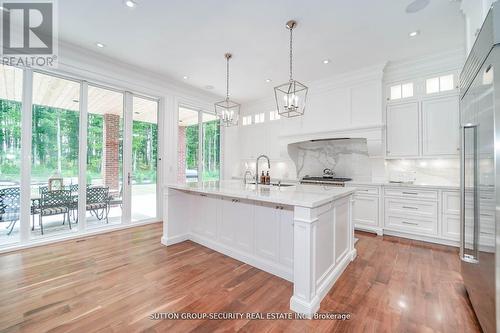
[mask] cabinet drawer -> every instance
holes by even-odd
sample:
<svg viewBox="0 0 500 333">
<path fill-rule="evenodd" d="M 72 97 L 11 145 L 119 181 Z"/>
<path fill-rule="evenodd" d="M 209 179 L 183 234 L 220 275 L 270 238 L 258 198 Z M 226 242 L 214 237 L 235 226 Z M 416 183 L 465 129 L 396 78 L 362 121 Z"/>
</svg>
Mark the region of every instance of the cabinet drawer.
<svg viewBox="0 0 500 333">
<path fill-rule="evenodd" d="M 460 239 L 460 220 L 459 216 L 453 215 L 444 215 L 442 220 L 443 226 L 443 237 L 454 240 L 459 241 Z M 494 220 L 482 217 L 481 218 L 480 235 L 481 239 L 484 238 L 489 238 L 494 239 Z M 467 240 L 468 242 L 472 242 L 472 237 L 473 231 L 471 225 L 467 225 L 467 235 L 470 236 Z M 486 244 L 489 243 L 487 239 Z"/>
<path fill-rule="evenodd" d="M 420 217 L 406 216 L 401 216 L 390 214 L 386 214 L 385 225 L 387 228 L 396 229 L 400 231 L 417 234 L 418 235 L 422 234 L 435 235 L 437 234 L 437 220 L 433 219 L 429 219 Z"/>
<path fill-rule="evenodd" d="M 418 216 L 426 218 L 437 219 L 437 202 L 425 201 L 418 201 L 403 199 L 389 198 L 385 198 L 385 211 L 390 215 L 403 215 Z"/>
<path fill-rule="evenodd" d="M 379 193 L 379 187 L 377 186 L 372 186 L 360 185 L 362 186 L 355 185 L 356 189 L 356 192 L 354 192 L 358 195 L 378 195 Z"/>
<path fill-rule="evenodd" d="M 385 196 L 394 196 L 406 198 L 420 199 L 437 200 L 438 198 L 438 192 L 435 190 L 425 190 L 409 188 L 385 188 L 384 191 Z"/>
</svg>

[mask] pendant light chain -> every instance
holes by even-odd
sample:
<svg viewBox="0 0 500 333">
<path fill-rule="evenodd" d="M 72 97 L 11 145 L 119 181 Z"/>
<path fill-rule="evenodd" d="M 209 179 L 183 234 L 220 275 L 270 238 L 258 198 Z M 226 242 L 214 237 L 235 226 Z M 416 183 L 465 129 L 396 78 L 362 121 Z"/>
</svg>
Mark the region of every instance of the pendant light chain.
<svg viewBox="0 0 500 333">
<path fill-rule="evenodd" d="M 290 60 L 289 68 L 290 72 L 290 81 L 293 81 L 292 73 L 293 55 L 293 43 L 292 45 L 293 37 L 293 28 L 288 29 L 290 30 L 290 56 L 289 54 Z"/>
<path fill-rule="evenodd" d="M 227 64 L 226 73 L 226 100 L 230 99 L 229 98 L 229 58 L 231 57 L 227 56 L 226 57 Z"/>
</svg>

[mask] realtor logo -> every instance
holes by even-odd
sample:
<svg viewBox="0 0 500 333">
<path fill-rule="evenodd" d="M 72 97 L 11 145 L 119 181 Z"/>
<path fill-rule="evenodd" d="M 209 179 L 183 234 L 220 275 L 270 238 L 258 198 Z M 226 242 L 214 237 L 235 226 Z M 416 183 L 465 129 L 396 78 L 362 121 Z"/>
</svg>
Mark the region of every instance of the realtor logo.
<svg viewBox="0 0 500 333">
<path fill-rule="evenodd" d="M 53 0 L 32 0 L 29 2 L 12 0 L 14 1 L 1 3 L 2 31 L 2 64 L 18 66 L 53 66 L 56 58 L 55 52 L 56 48 L 55 1 Z"/>
</svg>

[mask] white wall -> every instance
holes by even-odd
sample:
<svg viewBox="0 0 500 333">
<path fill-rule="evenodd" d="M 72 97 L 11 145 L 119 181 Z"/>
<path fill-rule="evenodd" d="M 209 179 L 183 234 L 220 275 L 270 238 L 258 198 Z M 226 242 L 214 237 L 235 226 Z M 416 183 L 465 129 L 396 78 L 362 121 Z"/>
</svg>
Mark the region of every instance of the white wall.
<svg viewBox="0 0 500 333">
<path fill-rule="evenodd" d="M 272 170 L 272 177 L 286 179 L 296 179 L 295 167 L 287 153 L 287 145 L 282 138 L 298 135 L 311 134 L 341 129 L 354 128 L 365 126 L 380 126 L 382 122 L 382 71 L 384 64 L 341 75 L 325 80 L 306 83 L 309 87 L 307 107 L 304 116 L 295 118 L 283 118 L 273 121 L 269 121 L 269 112 L 276 109 L 274 100 L 273 89 L 269 89 L 269 98 L 251 103 L 242 106 L 242 116 L 265 112 L 265 122 L 251 125 L 228 129 L 226 133 L 224 178 L 241 177 L 247 167 L 253 170 L 255 166 L 255 158 L 262 153 L 270 157 L 273 165 Z"/>
<path fill-rule="evenodd" d="M 139 68 L 129 64 L 118 62 L 101 54 L 80 48 L 72 45 L 59 43 L 59 61 L 58 68 L 49 71 L 82 79 L 123 90 L 130 91 L 154 97 L 160 98 L 159 113 L 159 121 L 163 126 L 159 134 L 160 150 L 159 157 L 161 161 L 158 168 L 160 185 L 164 185 L 170 182 L 175 182 L 177 173 L 177 141 L 178 105 L 182 104 L 197 109 L 211 112 L 213 108 L 213 102 L 220 99 L 220 97 L 175 81 L 164 75 Z M 158 195 L 162 195 L 161 191 Z"/>
<path fill-rule="evenodd" d="M 313 137 L 341 129 L 354 133 L 356 128 L 384 126 L 385 120 L 385 109 L 386 87 L 398 82 L 415 81 L 421 82 L 426 78 L 445 73 L 454 73 L 457 78 L 465 60 L 463 48 L 424 57 L 389 63 L 385 66 L 373 67 L 335 77 L 324 81 L 307 83 L 310 92 L 305 115 L 297 118 L 285 118 L 275 121 L 269 121 L 269 111 L 276 109 L 273 97 L 242 106 L 242 116 L 265 112 L 266 121 L 263 123 L 231 128 L 226 131 L 224 178 L 241 177 L 246 169 L 255 170 L 255 157 L 263 153 L 269 155 L 272 163 L 271 176 L 277 179 L 296 179 L 295 165 L 288 156 L 287 149 L 289 138 L 297 135 Z M 385 161 L 384 156 L 371 152 L 369 156 L 372 178 L 376 180 L 387 180 L 393 172 L 403 171 L 414 173 L 417 180 L 422 182 L 439 180 L 440 183 L 456 183 L 455 173 L 441 172 L 443 168 L 457 169 L 458 158 L 444 161 L 428 159 L 426 163 L 418 163 L 418 160 L 407 163 L 400 160 Z M 380 131 L 380 140 L 384 140 L 384 132 Z M 273 94 L 271 87 L 269 94 Z"/>
<path fill-rule="evenodd" d="M 465 21 L 466 50 L 467 55 L 471 50 L 478 33 L 486 17 L 489 10 L 493 3 L 498 0 L 462 0 L 461 9 L 465 17 Z"/>
</svg>

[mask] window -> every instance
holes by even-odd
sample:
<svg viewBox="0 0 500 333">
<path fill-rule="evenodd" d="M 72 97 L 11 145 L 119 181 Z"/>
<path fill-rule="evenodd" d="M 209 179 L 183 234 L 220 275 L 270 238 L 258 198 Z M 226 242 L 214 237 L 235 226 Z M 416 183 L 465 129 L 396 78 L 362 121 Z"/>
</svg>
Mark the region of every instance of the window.
<svg viewBox="0 0 500 333">
<path fill-rule="evenodd" d="M 79 162 L 79 112 L 80 82 L 74 81 L 35 72 L 33 76 L 32 134 L 31 192 L 32 207 L 44 213 L 32 216 L 32 226 L 31 233 L 33 237 L 37 237 L 74 232 L 79 228 L 75 222 L 78 215 L 78 184 Z"/>
<path fill-rule="evenodd" d="M 20 206 L 21 140 L 21 110 L 22 80 L 23 74 L 21 69 L 0 65 L 0 212 L 6 213 L 7 218 L 0 225 L 0 245 L 2 245 L 19 241 L 19 229 L 20 225 L 17 213 L 19 213 Z"/>
<path fill-rule="evenodd" d="M 252 117 L 250 116 L 243 116 L 242 119 L 242 125 L 245 126 L 252 124 Z"/>
<path fill-rule="evenodd" d="M 270 121 L 277 120 L 281 119 L 280 118 L 280 116 L 277 110 L 273 111 L 270 111 L 269 115 L 270 117 L 269 116 Z"/>
<path fill-rule="evenodd" d="M 263 113 L 259 113 L 254 115 L 254 122 L 255 124 L 262 123 L 265 121 L 265 114 Z"/>
<path fill-rule="evenodd" d="M 183 182 L 190 182 L 216 180 L 220 179 L 220 120 L 216 115 L 183 107 L 179 107 L 179 114 L 178 137 L 178 181 Z"/>
<path fill-rule="evenodd" d="M 112 198 L 107 216 L 108 223 L 104 223 L 96 216 L 90 212 L 86 212 L 87 229 L 103 227 L 109 224 L 121 223 L 123 192 L 123 184 L 122 180 L 123 164 L 123 93 L 89 85 L 88 90 L 87 159 L 87 170 L 86 183 L 88 187 L 94 187 L 103 186 L 107 188 L 109 197 Z M 89 190 L 89 196 L 99 196 L 98 190 Z M 91 202 L 94 199 L 89 197 L 87 201 Z"/>
<path fill-rule="evenodd" d="M 427 94 L 431 94 L 440 92 L 449 91 L 454 89 L 454 78 L 453 74 L 448 74 L 450 75 L 446 75 L 427 79 L 426 82 L 426 92 Z"/>
<path fill-rule="evenodd" d="M 133 113 L 132 130 L 132 174 L 131 191 L 132 195 L 131 216 L 133 222 L 157 217 L 156 201 L 157 177 L 158 139 L 158 101 L 143 97 L 133 96 L 132 109 Z"/>
<path fill-rule="evenodd" d="M 393 100 L 404 98 L 406 98 L 413 97 L 414 93 L 414 89 L 413 84 L 411 81 L 410 83 L 406 83 L 402 84 L 394 85 L 390 87 L 390 99 Z"/>
<path fill-rule="evenodd" d="M 212 180 L 220 180 L 220 123 L 219 118 L 212 114 L 204 113 L 202 114 L 203 146 L 202 156 L 203 162 L 203 181 Z"/>
<path fill-rule="evenodd" d="M 198 162 L 199 140 L 199 116 L 198 111 L 182 107 L 179 108 L 178 133 L 178 181 L 183 182 L 194 182 L 198 181 Z"/>
</svg>

